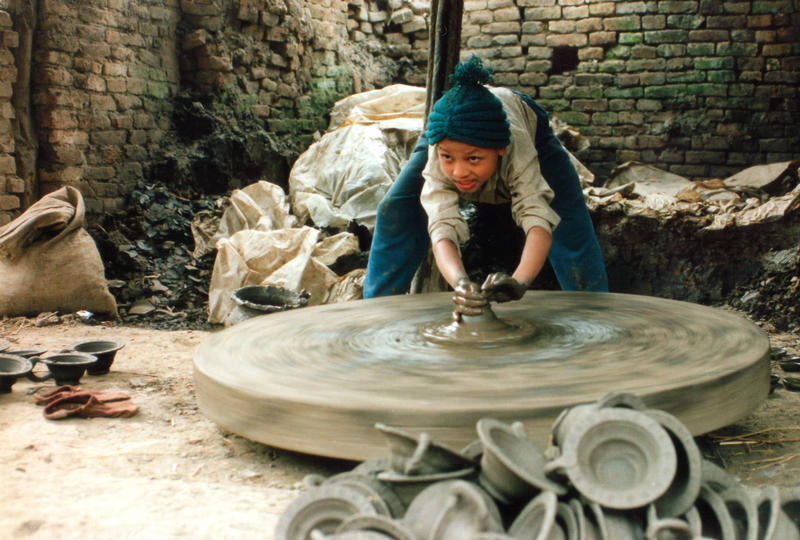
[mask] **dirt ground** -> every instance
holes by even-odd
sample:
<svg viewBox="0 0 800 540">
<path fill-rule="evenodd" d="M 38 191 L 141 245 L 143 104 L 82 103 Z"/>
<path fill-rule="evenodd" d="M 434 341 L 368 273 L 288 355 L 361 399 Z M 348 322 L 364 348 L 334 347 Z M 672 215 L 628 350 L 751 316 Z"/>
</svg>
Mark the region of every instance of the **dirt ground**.
<svg viewBox="0 0 800 540">
<path fill-rule="evenodd" d="M 29 319 L 0 320 L 0 337 L 17 349 L 43 348 L 53 352 L 82 339 L 99 338 L 125 342 L 108 375 L 83 377 L 82 388 L 120 391 L 129 394 L 141 410 L 134 417 L 46 420 L 30 394 L 43 384 L 20 379 L 9 394 L 0 395 L 0 461 L 3 470 L 0 521 L 0 538 L 269 538 L 281 513 L 303 490 L 302 478 L 309 473 L 328 475 L 352 469 L 356 463 L 326 459 L 284 451 L 246 440 L 219 428 L 198 410 L 193 389 L 192 362 L 194 350 L 209 333 L 201 330 L 152 330 L 138 327 L 86 324 L 73 319 L 37 328 Z M 755 413 L 732 426 L 697 438 L 705 456 L 719 463 L 747 485 L 795 485 L 800 475 L 800 394 L 778 387 Z M 783 347 L 789 354 L 800 355 L 800 339 L 797 335 L 769 332 L 773 351 Z"/>
</svg>

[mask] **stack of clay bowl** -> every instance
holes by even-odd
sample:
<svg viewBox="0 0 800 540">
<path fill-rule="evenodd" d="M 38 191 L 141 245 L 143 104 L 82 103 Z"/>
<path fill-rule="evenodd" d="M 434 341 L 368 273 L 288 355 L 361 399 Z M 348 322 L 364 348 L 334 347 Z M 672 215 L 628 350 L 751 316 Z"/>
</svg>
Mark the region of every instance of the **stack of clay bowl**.
<svg viewBox="0 0 800 540">
<path fill-rule="evenodd" d="M 434 442 L 425 432 L 416 437 L 401 430 L 380 424 L 375 427 L 385 435 L 389 450 L 388 458 L 368 460 L 349 472 L 325 478 L 313 475 L 306 478 L 307 491 L 289 505 L 276 526 L 275 540 L 485 540 L 496 539 L 539 540 L 668 540 L 691 539 L 752 540 L 800 540 L 800 487 L 780 491 L 774 486 L 758 489 L 745 487 L 715 464 L 703 459 L 690 433 L 682 423 L 664 411 L 649 409 L 634 395 L 613 393 L 594 403 L 576 406 L 561 412 L 551 431 L 552 445 L 544 452 L 526 437 L 521 423 L 508 424 L 488 417 L 477 422 L 477 440 L 458 452 Z"/>
</svg>

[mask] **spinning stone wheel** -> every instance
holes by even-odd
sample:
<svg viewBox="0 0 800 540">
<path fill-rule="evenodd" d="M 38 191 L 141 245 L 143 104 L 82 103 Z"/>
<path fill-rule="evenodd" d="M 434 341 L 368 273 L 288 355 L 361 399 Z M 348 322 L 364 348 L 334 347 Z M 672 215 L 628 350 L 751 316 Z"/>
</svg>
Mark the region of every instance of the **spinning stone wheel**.
<svg viewBox="0 0 800 540">
<path fill-rule="evenodd" d="M 436 441 L 457 450 L 476 439 L 476 422 L 483 417 L 523 423 L 530 438 L 544 447 L 554 420 L 564 408 L 596 401 L 610 391 L 635 393 L 651 408 L 672 412 L 695 435 L 723 427 L 752 412 L 769 392 L 769 339 L 756 325 L 733 313 L 689 303 L 642 296 L 608 293 L 529 291 L 521 301 L 492 305 L 498 320 L 485 324 L 451 323 L 452 293 L 398 296 L 305 308 L 256 317 L 212 335 L 197 348 L 194 359 L 196 392 L 201 410 L 221 426 L 248 439 L 299 452 L 355 460 L 386 456 L 386 440 L 374 424 L 380 422 L 413 433 L 426 432 Z"/>
</svg>

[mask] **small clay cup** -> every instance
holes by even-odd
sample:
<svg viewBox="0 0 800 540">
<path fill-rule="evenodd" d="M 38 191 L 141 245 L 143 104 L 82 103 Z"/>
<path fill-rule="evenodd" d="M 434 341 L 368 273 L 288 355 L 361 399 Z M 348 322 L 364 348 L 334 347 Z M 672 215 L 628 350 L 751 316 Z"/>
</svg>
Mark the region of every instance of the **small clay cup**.
<svg viewBox="0 0 800 540">
<path fill-rule="evenodd" d="M 520 540 L 545 540 L 552 537 L 553 529 L 556 525 L 556 516 L 558 508 L 558 499 L 556 494 L 550 491 L 544 491 L 532 499 L 519 513 L 508 528 L 509 535 Z"/>
<path fill-rule="evenodd" d="M 451 480 L 432 484 L 416 496 L 407 509 L 403 522 L 420 538 L 428 538 L 440 540 L 458 540 L 469 537 L 480 532 L 503 532 L 502 517 L 493 499 L 475 484 L 461 480 Z"/>
<path fill-rule="evenodd" d="M 57 353 L 41 358 L 40 361 L 46 365 L 55 381 L 56 385 L 78 385 L 88 366 L 96 362 L 97 358 L 93 355 L 77 352 L 69 352 L 67 353 Z M 48 375 L 43 378 L 49 378 Z"/>
<path fill-rule="evenodd" d="M 0 393 L 10 393 L 13 385 L 20 377 L 27 377 L 31 374 L 33 366 L 29 359 L 14 354 L 0 353 Z"/>
<path fill-rule="evenodd" d="M 701 488 L 694 505 L 699 514 L 702 526 L 702 537 L 713 538 L 723 540 L 735 540 L 736 536 L 735 527 L 728 508 L 723 499 L 715 490 L 704 484 Z M 772 538 L 770 535 L 763 538 Z"/>
<path fill-rule="evenodd" d="M 433 441 L 427 433 L 423 432 L 417 437 L 400 429 L 378 423 L 374 426 L 383 434 L 389 447 L 390 455 L 390 468 L 397 473 L 410 476 L 415 475 L 430 475 L 451 472 L 475 467 L 477 463 L 455 451 Z"/>
<path fill-rule="evenodd" d="M 325 480 L 324 484 L 335 484 L 344 485 L 350 487 L 368 497 L 378 514 L 395 518 L 399 518 L 403 516 L 406 509 L 406 505 L 398 495 L 391 485 L 380 481 L 374 475 L 358 473 L 352 471 L 343 473 L 337 474 Z"/>
<path fill-rule="evenodd" d="M 88 366 L 86 371 L 90 375 L 102 375 L 108 373 L 118 351 L 125 346 L 123 343 L 110 340 L 86 340 L 74 344 L 69 347 L 69 350 L 92 355 L 97 358 L 96 362 L 92 365 Z"/>
<path fill-rule="evenodd" d="M 334 484 L 318 486 L 302 494 L 293 501 L 280 516 L 274 532 L 274 540 L 291 540 L 311 538 L 312 531 L 316 530 L 323 534 L 334 534 L 338 527 L 347 519 L 355 515 L 363 515 L 372 516 L 377 515 L 374 507 L 367 497 L 347 486 Z"/>
<path fill-rule="evenodd" d="M 483 446 L 481 458 L 481 470 L 477 481 L 501 502 L 510 503 L 526 500 L 546 489 L 560 495 L 567 493 L 566 487 L 546 477 L 544 471 L 546 460 L 541 450 L 531 441 L 526 438 L 520 423 L 509 425 L 491 418 L 482 418 L 477 423 L 477 431 Z"/>
</svg>

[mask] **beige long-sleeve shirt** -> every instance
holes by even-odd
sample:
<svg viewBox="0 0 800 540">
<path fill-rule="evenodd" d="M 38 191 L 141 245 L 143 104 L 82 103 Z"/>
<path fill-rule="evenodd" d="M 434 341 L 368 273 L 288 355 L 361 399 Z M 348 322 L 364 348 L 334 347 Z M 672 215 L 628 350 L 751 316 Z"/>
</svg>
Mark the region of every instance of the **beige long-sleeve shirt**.
<svg viewBox="0 0 800 540">
<path fill-rule="evenodd" d="M 492 92 L 501 100 L 510 124 L 511 142 L 492 177 L 475 194 L 460 193 L 452 182 L 448 180 L 441 169 L 435 146 L 430 145 L 427 164 L 422 174 L 425 180 L 421 195 L 421 203 L 428 216 L 428 230 L 433 246 L 441 239 L 449 239 L 457 246 L 469 240 L 469 228 L 457 209 L 459 196 L 472 201 L 494 204 L 510 202 L 513 219 L 526 235 L 532 227 L 539 226 L 551 233 L 560 220 L 549 204 L 554 195 L 541 174 L 535 143 L 537 119 L 535 114 L 518 95 L 506 88 L 491 88 Z"/>
</svg>

